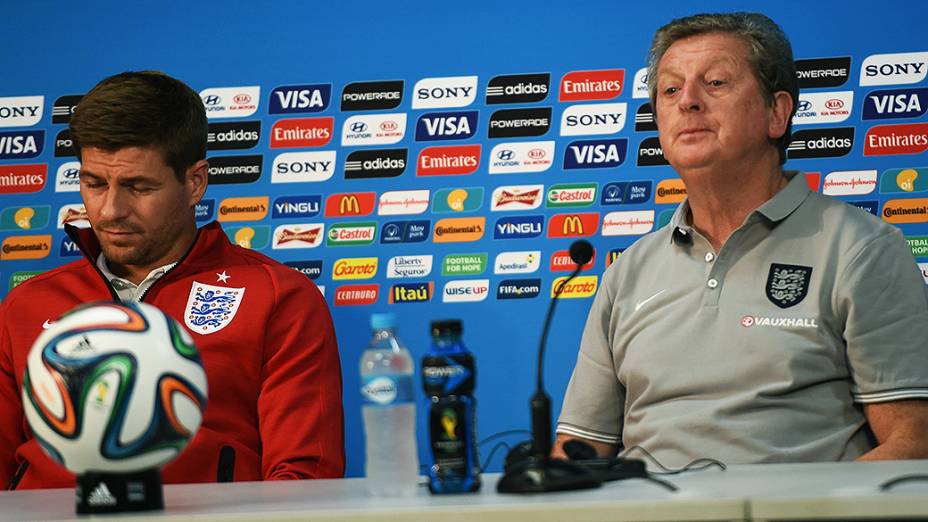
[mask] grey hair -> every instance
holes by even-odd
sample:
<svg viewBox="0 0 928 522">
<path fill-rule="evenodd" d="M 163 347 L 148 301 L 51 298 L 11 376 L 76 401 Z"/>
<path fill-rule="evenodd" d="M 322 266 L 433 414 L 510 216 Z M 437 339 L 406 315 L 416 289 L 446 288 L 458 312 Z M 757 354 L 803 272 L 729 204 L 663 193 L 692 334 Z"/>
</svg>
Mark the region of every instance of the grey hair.
<svg viewBox="0 0 928 522">
<path fill-rule="evenodd" d="M 694 36 L 715 33 L 730 34 L 740 38 L 749 46 L 748 59 L 760 84 L 767 103 L 772 105 L 776 91 L 785 91 L 792 97 L 793 109 L 785 133 L 777 142 L 780 148 L 780 164 L 785 163 L 787 148 L 791 140 L 791 121 L 798 103 L 799 89 L 794 59 L 790 43 L 782 29 L 771 18 L 759 13 L 736 12 L 700 14 L 676 19 L 662 27 L 655 33 L 648 56 L 648 87 L 652 109 L 656 117 L 657 72 L 659 62 L 668 49 L 677 41 Z"/>
</svg>

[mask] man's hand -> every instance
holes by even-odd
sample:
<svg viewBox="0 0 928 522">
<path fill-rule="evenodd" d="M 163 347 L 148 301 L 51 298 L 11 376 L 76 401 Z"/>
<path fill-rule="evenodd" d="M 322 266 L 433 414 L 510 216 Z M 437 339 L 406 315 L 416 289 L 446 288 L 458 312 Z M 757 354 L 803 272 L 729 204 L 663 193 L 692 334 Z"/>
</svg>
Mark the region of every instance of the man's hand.
<svg viewBox="0 0 928 522">
<path fill-rule="evenodd" d="M 928 400 L 904 400 L 864 405 L 864 413 L 878 442 L 877 447 L 862 456 L 857 460 L 887 460 L 920 459 L 928 458 Z"/>
<path fill-rule="evenodd" d="M 598 457 L 610 457 L 616 455 L 619 446 L 616 444 L 605 443 L 570 435 L 559 433 L 556 437 L 555 443 L 550 456 L 554 458 L 569 459 L 563 449 L 563 445 L 566 441 L 573 440 L 579 440 L 588 444 L 594 448 Z"/>
</svg>

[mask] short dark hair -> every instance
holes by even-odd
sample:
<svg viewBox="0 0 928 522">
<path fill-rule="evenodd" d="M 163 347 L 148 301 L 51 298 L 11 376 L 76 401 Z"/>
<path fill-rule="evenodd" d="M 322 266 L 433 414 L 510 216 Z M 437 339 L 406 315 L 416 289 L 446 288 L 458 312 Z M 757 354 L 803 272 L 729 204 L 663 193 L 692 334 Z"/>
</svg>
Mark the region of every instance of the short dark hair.
<svg viewBox="0 0 928 522">
<path fill-rule="evenodd" d="M 785 91 L 792 97 L 793 109 L 785 132 L 778 141 L 781 164 L 786 162 L 786 150 L 791 140 L 791 121 L 798 104 L 799 89 L 794 59 L 790 43 L 782 29 L 771 18 L 759 13 L 735 12 L 700 14 L 676 19 L 659 29 L 654 35 L 648 58 L 648 85 L 652 109 L 656 113 L 656 97 L 658 64 L 666 51 L 677 41 L 699 35 L 717 33 L 733 35 L 743 40 L 748 45 L 748 58 L 768 103 L 772 105 L 774 92 Z"/>
<path fill-rule="evenodd" d="M 208 124 L 204 106 L 198 94 L 182 82 L 158 71 L 122 72 L 102 80 L 81 99 L 69 121 L 74 152 L 80 159 L 81 147 L 96 147 L 108 151 L 114 151 L 127 147 L 153 147 L 161 150 L 166 164 L 172 168 L 179 181 L 183 182 L 187 168 L 206 157 Z"/>
</svg>

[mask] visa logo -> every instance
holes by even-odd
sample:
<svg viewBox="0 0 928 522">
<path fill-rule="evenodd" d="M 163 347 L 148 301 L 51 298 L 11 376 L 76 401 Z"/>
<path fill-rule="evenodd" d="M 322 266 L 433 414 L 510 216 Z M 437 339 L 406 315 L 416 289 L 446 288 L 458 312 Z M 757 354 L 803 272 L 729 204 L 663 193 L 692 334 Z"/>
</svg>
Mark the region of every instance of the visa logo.
<svg viewBox="0 0 928 522">
<path fill-rule="evenodd" d="M 628 140 L 623 138 L 616 139 L 588 140 L 574 141 L 568 145 L 563 164 L 564 170 L 590 168 L 610 168 L 619 166 L 624 162 L 626 157 Z"/>
<path fill-rule="evenodd" d="M 45 131 L 10 132 L 6 132 L 0 133 L 0 159 L 32 158 L 38 156 L 42 151 L 44 145 Z"/>
<path fill-rule="evenodd" d="M 544 221 L 544 216 L 525 216 L 505 217 L 497 220 L 494 229 L 494 239 L 510 239 L 533 238 L 541 235 L 543 231 Z"/>
<path fill-rule="evenodd" d="M 331 98 L 331 84 L 316 84 L 312 85 L 280 86 L 274 89 L 269 98 L 269 114 L 306 113 L 321 112 L 328 108 Z"/>
<path fill-rule="evenodd" d="M 924 115 L 928 109 L 928 88 L 881 90 L 870 92 L 865 98 L 863 120 L 901 118 L 915 118 Z"/>
<path fill-rule="evenodd" d="M 272 219 L 285 218 L 302 218 L 315 216 L 319 214 L 321 206 L 321 195 L 309 195 L 307 196 L 286 196 L 275 198 L 272 208 Z"/>
<path fill-rule="evenodd" d="M 432 113 L 421 115 L 417 123 L 416 134 L 416 141 L 426 141 L 445 140 L 466 139 L 472 137 L 476 131 L 478 118 L 478 111 Z"/>
</svg>

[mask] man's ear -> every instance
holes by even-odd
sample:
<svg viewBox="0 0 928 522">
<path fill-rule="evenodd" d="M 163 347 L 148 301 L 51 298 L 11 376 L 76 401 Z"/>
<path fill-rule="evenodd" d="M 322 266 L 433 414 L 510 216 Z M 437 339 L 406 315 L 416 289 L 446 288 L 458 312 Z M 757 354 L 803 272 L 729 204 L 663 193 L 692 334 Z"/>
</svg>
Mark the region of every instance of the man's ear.
<svg viewBox="0 0 928 522">
<path fill-rule="evenodd" d="M 794 103 L 792 98 L 787 91 L 779 91 L 773 94 L 773 102 L 771 108 L 771 113 L 768 125 L 768 138 L 775 140 L 781 138 L 785 133 L 790 121 L 793 111 Z"/>
<path fill-rule="evenodd" d="M 189 204 L 192 207 L 199 203 L 205 193 L 208 186 L 208 170 L 209 166 L 207 160 L 200 160 L 188 168 L 185 174 L 185 184 L 187 188 L 190 199 Z"/>
</svg>

